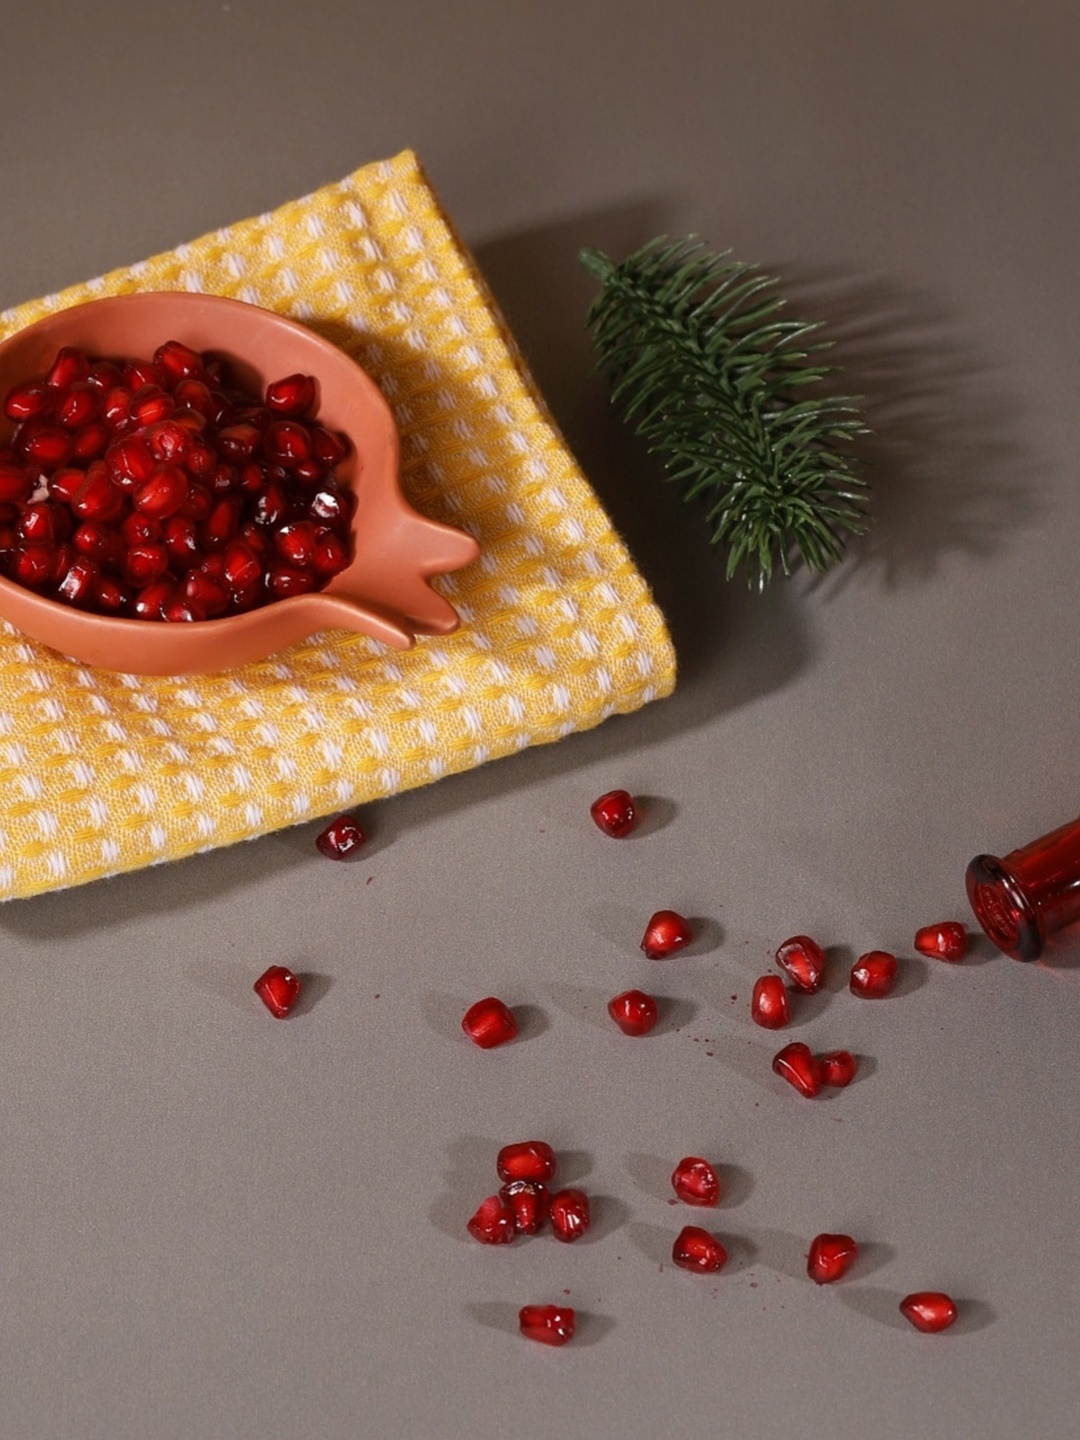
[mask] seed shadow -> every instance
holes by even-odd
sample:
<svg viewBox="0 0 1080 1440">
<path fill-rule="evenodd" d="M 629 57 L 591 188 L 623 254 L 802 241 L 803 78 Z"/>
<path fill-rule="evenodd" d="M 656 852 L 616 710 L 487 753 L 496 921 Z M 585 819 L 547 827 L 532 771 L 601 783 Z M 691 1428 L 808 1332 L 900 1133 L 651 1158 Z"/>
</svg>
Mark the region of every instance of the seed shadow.
<svg viewBox="0 0 1080 1440">
<path fill-rule="evenodd" d="M 218 958 L 192 960 L 183 965 L 181 974 L 202 992 L 217 1001 L 226 1003 L 235 1009 L 247 1013 L 257 1013 L 264 1008 L 254 995 L 252 989 L 256 977 L 251 967 Z"/>
<path fill-rule="evenodd" d="M 677 1160 L 673 1160 L 669 1157 L 663 1158 L 644 1152 L 633 1152 L 627 1155 L 625 1168 L 633 1181 L 644 1193 L 660 1200 L 667 1201 L 675 1199 L 671 1178 Z"/>
<path fill-rule="evenodd" d="M 581 1238 L 570 1243 L 576 1246 L 588 1246 L 602 1242 L 625 1224 L 630 1213 L 629 1207 L 618 1198 L 608 1195 L 589 1192 L 590 1224 L 589 1228 Z M 567 1242 L 554 1241 L 558 1245 L 563 1245 Z"/>
<path fill-rule="evenodd" d="M 896 1257 L 897 1252 L 893 1246 L 877 1241 L 866 1241 L 858 1239 L 858 1253 L 854 1263 L 844 1280 L 863 1280 L 890 1264 Z"/>
<path fill-rule="evenodd" d="M 575 1186 L 591 1172 L 594 1163 L 591 1153 L 583 1150 L 568 1150 L 555 1145 L 557 1156 L 557 1183 L 553 1181 L 549 1185 L 549 1190 L 571 1186 Z"/>
<path fill-rule="evenodd" d="M 297 978 L 300 982 L 300 995 L 289 1018 L 304 1016 L 311 1012 L 329 992 L 335 982 L 334 977 L 323 973 L 297 971 Z"/>
<path fill-rule="evenodd" d="M 642 957 L 640 947 L 648 916 L 634 906 L 607 902 L 594 902 L 582 906 L 581 919 L 587 929 L 603 943 L 606 948 L 630 957 Z"/>
<path fill-rule="evenodd" d="M 609 992 L 588 986 L 557 983 L 547 986 L 547 995 L 559 1010 L 589 1025 L 593 1028 L 609 1034 L 617 1030 L 607 1011 L 607 1003 L 617 992 L 613 989 Z"/>
<path fill-rule="evenodd" d="M 724 939 L 724 929 L 713 917 L 688 917 L 693 937 L 691 944 L 679 953 L 683 957 L 696 958 L 718 949 Z"/>
<path fill-rule="evenodd" d="M 891 995 L 896 998 L 903 998 L 914 993 L 928 983 L 930 976 L 930 962 L 922 958 L 908 957 L 899 957 L 897 981 Z"/>
<path fill-rule="evenodd" d="M 511 1008 L 518 1025 L 518 1034 L 512 1044 L 524 1042 L 538 1038 L 550 1028 L 550 1021 L 541 1007 L 533 1004 L 513 1004 Z"/>
<path fill-rule="evenodd" d="M 775 1094 L 777 1084 L 783 1089 L 788 1087 L 772 1073 L 771 1062 L 773 1054 L 781 1048 L 782 1041 L 770 1047 L 761 1044 L 753 1034 L 740 1034 L 734 1036 L 726 1035 L 712 1039 L 710 1046 L 710 1057 L 718 1061 L 723 1068 L 745 1080 L 764 1093 Z M 751 1031 L 761 1028 L 751 1025 Z"/>
<path fill-rule="evenodd" d="M 501 1183 L 495 1171 L 495 1160 L 501 1142 L 478 1136 L 465 1136 L 446 1145 L 447 1165 L 442 1174 L 443 1189 L 434 1197 L 428 1210 L 428 1218 L 441 1233 L 464 1245 L 476 1245 L 466 1228 L 467 1222 L 483 1199 L 497 1191 Z"/>
<path fill-rule="evenodd" d="M 679 807 L 671 798 L 650 795 L 635 796 L 635 805 L 640 815 L 639 823 L 626 839 L 632 842 L 655 835 L 672 824 L 678 815 Z"/>
<path fill-rule="evenodd" d="M 697 1014 L 699 1008 L 693 1001 L 682 998 L 655 996 L 658 1005 L 659 1017 L 657 1029 L 652 1033 L 676 1033 L 687 1027 Z"/>
<path fill-rule="evenodd" d="M 650 1261 L 659 1266 L 672 1265 L 672 1250 L 674 1241 L 683 1225 L 673 1225 L 669 1227 L 663 1227 L 646 1222 L 634 1221 L 628 1225 L 627 1230 L 632 1244 Z"/>
<path fill-rule="evenodd" d="M 748 1228 L 745 1233 L 748 1240 L 753 1246 L 757 1265 L 793 1279 L 805 1281 L 807 1277 L 807 1257 L 809 1249 L 808 1237 L 776 1228 Z"/>
<path fill-rule="evenodd" d="M 753 1177 L 745 1167 L 734 1164 L 721 1164 L 716 1167 L 721 1180 L 721 1193 L 719 1208 L 726 1210 L 734 1208 L 744 1203 L 748 1198 L 754 1187 Z"/>
<path fill-rule="evenodd" d="M 957 1298 L 955 1302 L 958 1310 L 957 1319 L 946 1334 L 963 1335 L 975 1333 L 993 1324 L 998 1318 L 996 1309 L 985 1300 L 977 1299 Z"/>
<path fill-rule="evenodd" d="M 964 959 L 954 967 L 958 969 L 965 967 L 980 966 L 1007 958 L 980 929 L 970 929 L 968 933 L 968 949 Z M 941 962 L 950 968 L 954 968 L 951 962 Z"/>
<path fill-rule="evenodd" d="M 758 1245 L 752 1238 L 742 1233 L 730 1234 L 726 1232 L 718 1235 L 724 1245 L 728 1255 L 728 1261 L 724 1268 L 725 1274 L 736 1275 L 745 1272 L 758 1262 Z M 702 1228 L 711 1229 L 707 1224 Z"/>
</svg>

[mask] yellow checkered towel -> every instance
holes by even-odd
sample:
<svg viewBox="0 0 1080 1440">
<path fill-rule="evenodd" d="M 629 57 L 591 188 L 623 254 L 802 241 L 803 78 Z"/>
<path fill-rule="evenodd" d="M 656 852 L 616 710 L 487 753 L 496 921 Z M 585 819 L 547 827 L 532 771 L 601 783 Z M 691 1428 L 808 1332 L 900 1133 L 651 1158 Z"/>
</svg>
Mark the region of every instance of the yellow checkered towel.
<svg viewBox="0 0 1080 1440">
<path fill-rule="evenodd" d="M 536 743 L 549 742 L 671 693 L 676 662 L 663 619 L 621 542 L 556 430 L 467 251 L 456 236 L 413 154 L 408 151 L 270 213 L 229 227 L 155 258 L 0 314 L 0 338 L 51 312 L 93 298 L 139 290 L 197 290 L 239 298 L 299 319 L 340 345 L 374 376 L 394 411 L 402 434 L 402 488 L 418 510 L 471 531 L 483 547 L 480 561 L 436 583 L 463 617 L 460 631 L 400 655 L 363 636 L 328 632 L 244 669 L 197 678 L 145 678 L 92 670 L 33 643 L 0 621 L 0 898 L 27 896 L 244 839 L 427 782 Z"/>
</svg>

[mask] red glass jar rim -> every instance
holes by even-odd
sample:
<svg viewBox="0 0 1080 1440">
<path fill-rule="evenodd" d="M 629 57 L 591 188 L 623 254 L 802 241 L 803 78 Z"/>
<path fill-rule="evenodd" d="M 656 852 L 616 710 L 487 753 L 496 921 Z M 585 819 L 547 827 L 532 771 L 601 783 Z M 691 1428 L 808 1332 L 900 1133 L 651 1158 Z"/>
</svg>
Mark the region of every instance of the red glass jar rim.
<svg viewBox="0 0 1080 1440">
<path fill-rule="evenodd" d="M 966 887 L 970 904 L 983 929 L 997 947 L 1012 958 L 1026 962 L 1035 961 L 1043 952 L 1046 941 L 1045 928 L 1038 911 L 1024 891 L 1017 878 L 998 857 L 986 853 L 975 857 L 966 869 Z"/>
</svg>

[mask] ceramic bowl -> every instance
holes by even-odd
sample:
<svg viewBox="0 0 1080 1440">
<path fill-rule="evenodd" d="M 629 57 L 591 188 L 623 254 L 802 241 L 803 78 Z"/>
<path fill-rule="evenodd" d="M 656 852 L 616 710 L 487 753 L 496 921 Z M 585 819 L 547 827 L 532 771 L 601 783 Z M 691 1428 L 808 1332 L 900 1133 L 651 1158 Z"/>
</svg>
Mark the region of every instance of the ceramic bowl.
<svg viewBox="0 0 1080 1440">
<path fill-rule="evenodd" d="M 431 576 L 459 569 L 476 559 L 480 550 L 472 536 L 419 515 L 404 500 L 398 482 L 399 439 L 391 411 L 372 378 L 340 349 L 298 323 L 244 302 L 201 294 L 154 292 L 99 299 L 49 315 L 0 343 L 0 397 L 21 379 L 45 372 L 60 346 L 73 346 L 100 357 L 150 356 L 168 338 L 225 359 L 238 384 L 260 395 L 268 381 L 297 372 L 314 375 L 319 389 L 319 422 L 349 436 L 351 453 L 337 469 L 337 482 L 355 492 L 351 562 L 320 591 L 282 599 L 245 614 L 198 622 L 143 621 L 102 616 L 66 606 L 0 576 L 0 614 L 24 633 L 80 661 L 111 670 L 147 674 L 184 674 L 226 669 L 260 659 L 326 628 L 358 631 L 399 649 L 411 648 L 417 636 L 450 634 L 459 624 L 456 612 L 427 582 Z M 0 412 L 0 448 L 8 444 L 14 426 Z"/>
</svg>

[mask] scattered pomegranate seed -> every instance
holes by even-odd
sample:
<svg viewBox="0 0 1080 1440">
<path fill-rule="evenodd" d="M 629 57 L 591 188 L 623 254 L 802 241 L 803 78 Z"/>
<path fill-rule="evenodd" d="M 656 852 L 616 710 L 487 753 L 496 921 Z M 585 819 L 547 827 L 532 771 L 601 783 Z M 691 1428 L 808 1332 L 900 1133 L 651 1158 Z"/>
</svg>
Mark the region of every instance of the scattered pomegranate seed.
<svg viewBox="0 0 1080 1440">
<path fill-rule="evenodd" d="M 641 990 L 634 989 L 621 993 L 608 1002 L 607 1009 L 612 1019 L 625 1035 L 638 1037 L 646 1035 L 655 1027 L 658 1017 L 658 1007 L 655 999 Z"/>
<path fill-rule="evenodd" d="M 271 966 L 255 981 L 253 989 L 275 1018 L 284 1018 L 290 1012 L 299 996 L 301 987 L 299 979 L 284 966 Z"/>
<path fill-rule="evenodd" d="M 511 1010 L 497 997 L 487 997 L 470 1006 L 462 1020 L 462 1028 L 472 1041 L 482 1049 L 493 1048 L 513 1039 L 517 1034 L 517 1025 Z"/>
<path fill-rule="evenodd" d="M 335 818 L 316 838 L 315 844 L 320 853 L 330 859 L 344 860 L 355 856 L 366 840 L 365 833 L 355 818 L 346 813 Z M 231 569 L 229 551 L 226 552 L 226 576 L 234 586 L 242 584 L 244 575 L 250 575 L 252 566 L 236 552 L 247 547 L 230 547 L 233 551 Z M 250 558 L 257 565 L 254 557 Z"/>
<path fill-rule="evenodd" d="M 606 834 L 614 838 L 624 838 L 632 832 L 637 822 L 637 815 L 633 798 L 627 790 L 617 789 L 605 793 L 591 804 L 590 813 L 597 826 Z"/>
<path fill-rule="evenodd" d="M 812 1098 L 819 1094 L 822 1082 L 820 1065 L 806 1044 L 800 1042 L 792 1042 L 781 1050 L 773 1059 L 772 1066 L 775 1073 L 784 1079 L 806 1098 Z"/>
<path fill-rule="evenodd" d="M 952 962 L 960 962 L 966 954 L 968 942 L 967 932 L 963 924 L 953 921 L 946 921 L 939 924 L 922 927 L 917 931 L 914 941 L 914 948 L 926 956 Z"/>
<path fill-rule="evenodd" d="M 707 1161 L 699 1157 L 686 1157 L 678 1163 L 671 1177 L 672 1186 L 679 1199 L 687 1204 L 706 1207 L 716 1206 L 720 1198 L 721 1188 L 719 1177 L 713 1166 Z"/>
<path fill-rule="evenodd" d="M 535 1234 L 540 1230 L 548 1216 L 550 1208 L 550 1198 L 545 1185 L 524 1180 L 515 1180 L 500 1187 L 499 1196 L 513 1211 L 515 1232 L 521 1234 Z"/>
<path fill-rule="evenodd" d="M 821 1078 L 821 1083 L 825 1086 L 833 1088 L 844 1088 L 850 1084 L 857 1072 L 857 1060 L 849 1051 L 839 1050 L 825 1053 L 817 1057 Z"/>
<path fill-rule="evenodd" d="M 790 1013 L 787 992 L 783 980 L 778 976 L 769 974 L 761 977 L 756 981 L 753 989 L 751 1003 L 751 1017 L 756 1024 L 768 1029 L 777 1029 L 785 1027 L 789 1023 Z"/>
<path fill-rule="evenodd" d="M 498 1195 L 491 1195 L 482 1202 L 473 1216 L 467 1223 L 467 1228 L 470 1234 L 482 1244 L 503 1244 L 512 1242 L 515 1236 L 515 1215 L 512 1206 Z"/>
<path fill-rule="evenodd" d="M 687 1226 L 681 1230 L 674 1243 L 672 1251 L 672 1260 L 678 1267 L 697 1273 L 714 1273 L 722 1269 L 728 1258 L 726 1249 L 716 1237 L 701 1227 Z"/>
<path fill-rule="evenodd" d="M 499 1150 L 496 1162 L 497 1171 L 501 1179 L 507 1182 L 524 1181 L 545 1184 L 554 1177 L 557 1162 L 555 1152 L 547 1142 L 533 1140 L 508 1145 Z"/>
<path fill-rule="evenodd" d="M 815 1237 L 811 1244 L 808 1256 L 807 1269 L 809 1277 L 820 1285 L 834 1283 L 843 1277 L 857 1258 L 858 1247 L 852 1236 L 824 1233 Z"/>
<path fill-rule="evenodd" d="M 797 935 L 784 941 L 776 951 L 776 962 L 788 975 L 798 989 L 809 994 L 816 993 L 822 982 L 825 960 L 824 950 L 811 938 L 804 935 Z"/>
<path fill-rule="evenodd" d="M 689 922 L 682 916 L 671 910 L 661 910 L 653 914 L 648 923 L 640 947 L 649 959 L 665 959 L 690 943 L 694 937 Z"/>
<path fill-rule="evenodd" d="M 951 1326 L 957 1318 L 957 1307 L 951 1297 L 942 1292 L 925 1291 L 909 1294 L 900 1302 L 899 1309 L 906 1319 L 917 1329 L 925 1333 L 937 1333 Z"/>
<path fill-rule="evenodd" d="M 519 1310 L 519 1325 L 522 1335 L 536 1342 L 557 1347 L 565 1345 L 574 1337 L 576 1322 L 575 1311 L 569 1307 L 550 1305 L 526 1305 Z"/>
<path fill-rule="evenodd" d="M 557 1240 L 567 1243 L 572 1243 L 581 1237 L 590 1228 L 591 1218 L 588 1197 L 578 1189 L 568 1188 L 551 1195 L 549 1213 L 553 1231 Z"/>
<path fill-rule="evenodd" d="M 888 995 L 893 989 L 897 974 L 897 962 L 895 956 L 885 951 L 871 951 L 861 956 L 852 968 L 849 985 L 852 993 L 863 998 L 881 998 Z"/>
</svg>

